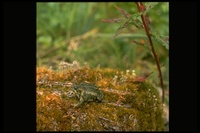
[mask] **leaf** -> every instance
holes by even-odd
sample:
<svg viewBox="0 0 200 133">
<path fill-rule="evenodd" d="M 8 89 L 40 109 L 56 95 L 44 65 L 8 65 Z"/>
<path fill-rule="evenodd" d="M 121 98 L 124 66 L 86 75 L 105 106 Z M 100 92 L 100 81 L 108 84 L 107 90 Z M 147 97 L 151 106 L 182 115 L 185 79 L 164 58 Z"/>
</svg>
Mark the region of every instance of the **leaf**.
<svg viewBox="0 0 200 133">
<path fill-rule="evenodd" d="M 114 5 L 117 9 L 118 10 L 127 18 L 129 18 L 131 15 L 127 13 L 127 12 L 120 8 L 115 5 Z"/>
<path fill-rule="evenodd" d="M 138 12 L 133 15 L 131 15 L 131 18 L 136 19 L 139 17 L 140 17 L 140 15 L 144 14 L 142 12 Z"/>
<path fill-rule="evenodd" d="M 141 46 L 145 45 L 141 43 L 136 41 L 132 40 L 132 42 L 138 45 L 143 45 Z"/>
<path fill-rule="evenodd" d="M 144 12 L 145 8 L 144 4 L 141 2 L 140 7 L 140 11 L 143 12 Z"/>
<path fill-rule="evenodd" d="M 117 29 L 116 33 L 114 37 L 115 37 L 120 34 L 123 28 L 123 26 L 121 26 Z"/>
<path fill-rule="evenodd" d="M 157 34 L 159 33 L 154 32 L 152 33 L 151 34 L 151 35 L 153 38 L 154 39 L 164 46 L 165 48 L 169 50 L 169 43 L 167 39 L 159 35 Z"/>
<path fill-rule="evenodd" d="M 144 15 L 150 11 L 150 9 L 154 8 L 158 3 L 159 2 L 150 2 L 146 5 L 146 9 L 143 14 L 144 14 Z"/>
<path fill-rule="evenodd" d="M 142 13 L 143 12 L 141 12 L 137 12 L 139 13 L 135 13 L 134 15 L 131 15 L 131 20 L 130 18 L 131 22 L 129 23 L 134 25 L 139 29 L 144 28 L 143 24 L 138 18 L 138 16 L 139 18 Z"/>
<path fill-rule="evenodd" d="M 153 72 L 151 72 L 151 73 L 145 76 L 141 77 L 135 78 L 133 82 L 142 82 L 148 78 Z"/>
<path fill-rule="evenodd" d="M 140 29 L 144 28 L 143 24 L 140 20 L 136 19 L 134 20 L 133 20 L 129 23 L 134 25 L 139 29 Z"/>
<path fill-rule="evenodd" d="M 109 23 L 119 23 L 123 21 L 123 18 L 114 18 L 112 19 L 102 19 L 101 21 Z"/>
<path fill-rule="evenodd" d="M 125 25 L 124 23 L 123 28 L 127 27 L 129 24 L 128 20 L 126 23 L 125 21 Z"/>
<path fill-rule="evenodd" d="M 124 26 L 120 26 L 116 32 L 115 36 L 113 37 L 115 37 L 121 33 L 122 29 L 126 28 L 129 24 L 130 22 L 129 21 L 131 20 L 126 21 L 123 25 Z"/>
</svg>

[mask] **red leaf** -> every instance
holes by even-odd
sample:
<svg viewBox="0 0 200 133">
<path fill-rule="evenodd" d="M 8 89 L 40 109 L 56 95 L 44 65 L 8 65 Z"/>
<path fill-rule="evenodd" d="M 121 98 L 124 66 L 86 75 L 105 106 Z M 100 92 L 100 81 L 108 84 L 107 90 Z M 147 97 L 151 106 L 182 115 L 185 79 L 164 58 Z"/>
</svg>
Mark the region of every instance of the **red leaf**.
<svg viewBox="0 0 200 133">
<path fill-rule="evenodd" d="M 118 18 L 115 18 L 111 19 L 101 19 L 102 22 L 113 23 L 118 23 L 122 21 L 124 19 Z"/>
<path fill-rule="evenodd" d="M 127 18 L 129 18 L 131 15 L 127 13 L 127 12 L 120 8 L 115 5 L 114 6 Z"/>
<path fill-rule="evenodd" d="M 143 3 L 142 2 L 140 6 L 141 12 L 144 12 L 145 11 L 145 7 Z"/>
<path fill-rule="evenodd" d="M 151 73 L 143 77 L 141 77 L 135 78 L 133 82 L 142 82 L 152 74 L 154 72 L 151 72 Z"/>
<path fill-rule="evenodd" d="M 147 78 L 143 77 L 139 77 L 135 79 L 134 78 L 134 82 L 142 82 Z"/>
</svg>

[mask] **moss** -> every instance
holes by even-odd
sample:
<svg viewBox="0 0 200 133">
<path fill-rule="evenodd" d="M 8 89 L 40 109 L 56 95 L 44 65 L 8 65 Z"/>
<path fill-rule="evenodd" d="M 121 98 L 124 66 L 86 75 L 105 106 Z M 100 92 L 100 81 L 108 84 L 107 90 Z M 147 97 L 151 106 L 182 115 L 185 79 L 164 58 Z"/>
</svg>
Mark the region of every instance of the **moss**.
<svg viewBox="0 0 200 133">
<path fill-rule="evenodd" d="M 70 69 L 62 71 L 55 71 L 44 68 L 37 68 L 37 89 L 36 87 L 37 95 L 37 131 L 163 131 L 164 129 L 163 110 L 161 100 L 156 89 L 152 85 L 146 81 L 141 83 L 133 83 L 134 78 L 129 75 L 126 75 L 126 80 L 122 79 L 124 75 L 119 71 L 112 69 L 91 69 L 86 67 L 84 68 L 74 69 Z M 69 84 L 76 83 L 78 84 L 85 81 L 98 85 L 100 90 L 104 91 L 104 97 L 102 102 L 87 102 L 83 103 L 80 107 L 74 109 L 74 104 L 78 103 L 79 99 L 69 95 L 70 88 Z M 114 76 L 118 77 L 114 80 L 113 81 Z"/>
</svg>

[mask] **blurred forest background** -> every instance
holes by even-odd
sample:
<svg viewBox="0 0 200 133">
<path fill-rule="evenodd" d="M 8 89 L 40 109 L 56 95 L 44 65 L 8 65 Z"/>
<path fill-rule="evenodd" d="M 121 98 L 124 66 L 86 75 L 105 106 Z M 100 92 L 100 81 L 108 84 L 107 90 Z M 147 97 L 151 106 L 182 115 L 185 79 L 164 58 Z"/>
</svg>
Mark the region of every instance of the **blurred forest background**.
<svg viewBox="0 0 200 133">
<path fill-rule="evenodd" d="M 130 25 L 121 32 L 118 36 L 114 37 L 117 30 L 123 23 L 107 23 L 100 21 L 103 19 L 118 18 L 123 16 L 115 7 L 115 5 L 123 9 L 129 14 L 133 14 L 138 12 L 135 2 L 87 2 L 89 3 L 68 2 L 62 3 L 58 2 L 46 3 L 38 2 L 37 5 L 37 66 L 44 66 L 48 68 L 51 66 L 54 69 L 58 69 L 58 64 L 62 61 L 71 63 L 76 60 L 82 67 L 86 62 L 92 68 L 100 67 L 101 68 L 112 68 L 124 71 L 129 70 L 135 70 L 138 77 L 149 73 L 153 71 L 154 72 L 148 79 L 152 84 L 160 90 L 160 85 L 156 63 L 152 56 L 150 51 L 144 47 L 133 43 L 132 40 L 138 41 L 143 44 L 148 43 L 145 31 L 137 28 L 133 25 Z M 150 20 L 150 29 L 158 33 L 163 36 L 169 36 L 169 2 L 160 2 L 148 12 Z M 165 99 L 167 105 L 168 103 L 169 73 L 169 50 L 155 40 L 153 40 L 154 45 L 160 61 L 166 93 L 166 97 Z"/>
</svg>

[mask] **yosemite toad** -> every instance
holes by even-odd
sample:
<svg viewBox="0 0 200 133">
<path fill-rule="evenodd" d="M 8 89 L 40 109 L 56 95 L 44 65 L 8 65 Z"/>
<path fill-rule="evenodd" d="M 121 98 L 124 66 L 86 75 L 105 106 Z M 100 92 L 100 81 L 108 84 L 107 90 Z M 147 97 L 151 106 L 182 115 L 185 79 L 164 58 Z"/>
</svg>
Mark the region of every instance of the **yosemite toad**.
<svg viewBox="0 0 200 133">
<path fill-rule="evenodd" d="M 76 96 L 80 99 L 77 105 L 73 106 L 76 107 L 80 106 L 83 102 L 92 101 L 96 101 L 100 102 L 103 98 L 104 96 L 103 91 L 102 91 L 97 88 L 99 87 L 94 84 L 87 83 L 85 82 L 80 83 L 82 84 L 77 85 L 73 85 L 72 84 L 71 89 L 73 89 L 77 95 Z"/>
</svg>

